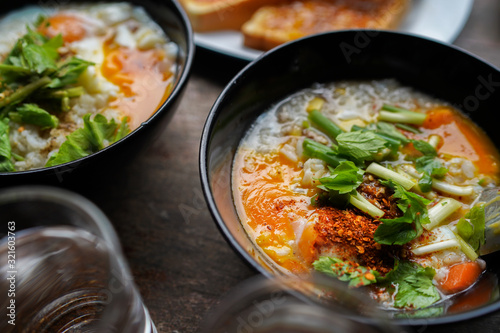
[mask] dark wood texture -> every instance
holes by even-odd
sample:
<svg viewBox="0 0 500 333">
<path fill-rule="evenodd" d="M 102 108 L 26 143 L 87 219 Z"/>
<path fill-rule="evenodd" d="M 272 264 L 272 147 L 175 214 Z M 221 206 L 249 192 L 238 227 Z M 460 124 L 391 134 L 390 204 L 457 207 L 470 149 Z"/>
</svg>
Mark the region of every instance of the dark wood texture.
<svg viewBox="0 0 500 333">
<path fill-rule="evenodd" d="M 188 333 L 197 331 L 200 321 L 207 311 L 216 305 L 221 296 L 242 281 L 256 274 L 234 252 L 220 234 L 206 206 L 201 189 L 198 170 L 198 151 L 201 132 L 208 112 L 224 86 L 235 73 L 245 65 L 241 62 L 198 50 L 192 75 L 180 107 L 169 125 L 154 143 L 129 165 L 118 171 L 93 191 L 84 194 L 99 206 L 111 219 L 120 237 L 137 285 L 160 333 Z M 455 44 L 479 56 L 495 65 L 500 67 L 500 2 L 496 0 L 476 0 L 471 17 Z M 417 332 L 430 332 L 446 330 L 453 332 L 497 332 L 500 326 L 500 312 L 482 318 L 443 327 L 416 327 Z"/>
</svg>

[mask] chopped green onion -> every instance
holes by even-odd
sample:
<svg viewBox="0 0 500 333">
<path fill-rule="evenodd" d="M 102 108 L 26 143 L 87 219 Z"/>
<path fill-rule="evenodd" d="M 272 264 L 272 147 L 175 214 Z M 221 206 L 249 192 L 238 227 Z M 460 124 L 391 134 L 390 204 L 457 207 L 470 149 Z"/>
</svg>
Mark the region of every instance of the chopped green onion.
<svg viewBox="0 0 500 333">
<path fill-rule="evenodd" d="M 411 111 L 406 109 L 393 106 L 392 105 L 384 104 L 381 109 L 382 110 L 391 112 L 396 113 L 419 113 L 417 112 Z"/>
<path fill-rule="evenodd" d="M 426 118 L 426 114 L 395 107 L 390 105 L 384 105 L 379 113 L 379 120 L 384 121 L 396 123 L 401 123 L 418 125 L 422 125 Z"/>
<path fill-rule="evenodd" d="M 84 91 L 85 92 L 83 87 L 81 86 L 76 86 L 78 87 L 73 87 L 66 89 L 67 95 L 70 98 L 78 97 L 82 95 L 83 95 Z"/>
<path fill-rule="evenodd" d="M 413 254 L 417 255 L 418 256 L 434 252 L 441 251 L 447 249 L 458 247 L 460 247 L 460 246 L 459 242 L 455 239 L 449 239 L 443 241 L 427 245 L 422 246 L 411 250 Z"/>
<path fill-rule="evenodd" d="M 473 186 L 460 186 L 447 183 L 446 182 L 433 179 L 432 186 L 434 189 L 451 195 L 460 196 L 469 196 L 473 194 L 474 190 Z"/>
<path fill-rule="evenodd" d="M 457 234 L 455 234 L 457 240 L 460 246 L 462 251 L 470 260 L 475 261 L 478 257 L 478 255 L 470 245 L 462 238 Z"/>
<path fill-rule="evenodd" d="M 50 99 L 55 99 L 72 98 L 81 96 L 84 92 L 85 92 L 83 87 L 81 86 L 76 86 L 78 87 L 73 87 L 66 89 L 57 90 L 51 91 L 48 93 L 44 91 L 43 94 L 40 94 L 39 98 Z"/>
<path fill-rule="evenodd" d="M 433 189 L 450 195 L 459 196 L 471 196 L 474 192 L 474 187 L 469 185 L 465 186 L 453 185 L 437 179 L 433 178 L 432 185 Z M 408 165 L 404 165 L 404 172 L 408 173 L 411 176 L 420 179 L 422 176 L 422 174 L 417 172 L 414 168 Z"/>
<path fill-rule="evenodd" d="M 339 165 L 341 161 L 345 161 L 345 159 L 341 158 L 336 155 L 334 150 L 327 146 L 310 139 L 306 138 L 303 143 L 304 154 L 308 157 L 321 159 L 331 166 L 335 167 Z"/>
<path fill-rule="evenodd" d="M 358 192 L 355 193 L 357 194 L 349 196 L 349 201 L 352 205 L 366 213 L 375 218 L 379 218 L 383 216 L 384 212 L 380 209 L 378 208 L 369 201 Z"/>
<path fill-rule="evenodd" d="M 405 123 L 409 124 L 422 125 L 425 119 L 425 114 L 418 113 L 410 114 L 396 113 L 385 111 L 380 111 L 379 114 L 379 121 L 383 121 L 397 123 Z"/>
<path fill-rule="evenodd" d="M 17 161 L 23 161 L 25 160 L 24 157 L 13 152 L 12 151 L 11 156 Z"/>
<path fill-rule="evenodd" d="M 34 92 L 40 88 L 48 84 L 52 81 L 49 76 L 45 76 L 17 90 L 10 95 L 0 100 L 0 109 L 12 103 L 24 100 L 26 98 Z"/>
<path fill-rule="evenodd" d="M 412 133 L 417 134 L 421 133 L 422 132 L 418 129 L 410 125 L 403 124 L 399 123 L 393 125 L 397 126 L 396 127 L 401 129 Z"/>
<path fill-rule="evenodd" d="M 428 143 L 434 148 L 437 149 L 437 148 L 441 141 L 441 137 L 438 135 L 430 135 L 428 139 Z"/>
<path fill-rule="evenodd" d="M 453 213 L 462 207 L 462 203 L 452 198 L 444 198 L 435 205 L 428 210 L 428 214 L 430 223 L 422 225 L 428 230 L 431 230 L 442 222 Z"/>
<path fill-rule="evenodd" d="M 2 63 L 1 65 L 0 63 L 0 72 L 13 72 L 18 74 L 23 75 L 29 76 L 31 74 L 31 70 L 30 69 L 18 66 Z"/>
<path fill-rule="evenodd" d="M 319 130 L 326 134 L 326 135 L 332 139 L 334 139 L 340 134 L 344 132 L 344 131 L 319 111 L 315 109 L 309 112 L 308 118 L 312 124 L 316 126 Z"/>
<path fill-rule="evenodd" d="M 387 180 L 391 180 L 400 185 L 407 190 L 410 190 L 416 183 L 407 177 L 389 169 L 377 163 L 373 162 L 367 167 L 366 172 L 370 173 L 376 176 Z"/>
<path fill-rule="evenodd" d="M 70 105 L 70 101 L 69 97 L 66 96 L 61 99 L 61 110 L 65 111 L 69 111 L 71 109 Z"/>
</svg>

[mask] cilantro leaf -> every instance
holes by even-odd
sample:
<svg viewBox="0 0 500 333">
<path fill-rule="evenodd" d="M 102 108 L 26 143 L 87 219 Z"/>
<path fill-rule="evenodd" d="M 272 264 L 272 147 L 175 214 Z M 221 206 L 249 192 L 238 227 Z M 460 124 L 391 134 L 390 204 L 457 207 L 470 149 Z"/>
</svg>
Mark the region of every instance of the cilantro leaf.
<svg viewBox="0 0 500 333">
<path fill-rule="evenodd" d="M 441 178 L 448 172 L 447 168 L 443 167 L 440 161 L 436 160 L 434 157 L 430 156 L 422 156 L 416 160 L 416 167 L 419 172 L 423 172 L 427 173 L 432 176 L 437 178 Z"/>
<path fill-rule="evenodd" d="M 14 171 L 14 166 L 11 160 L 11 147 L 9 139 L 9 123 L 8 125 L 9 120 L 6 118 L 0 120 L 0 172 L 7 172 Z"/>
<path fill-rule="evenodd" d="M 49 38 L 27 26 L 27 33 L 17 40 L 10 52 L 0 65 L 0 112 L 0 171 L 15 171 L 14 166 L 10 157 L 19 158 L 12 153 L 9 141 L 9 131 L 7 115 L 13 122 L 38 125 L 43 129 L 48 128 L 54 128 L 58 126 L 58 118 L 50 113 L 69 109 L 70 98 L 79 96 L 83 91 L 83 87 L 67 86 L 77 83 L 78 78 L 92 63 L 74 57 L 67 61 L 62 61 L 58 50 L 64 43 L 62 35 Z M 114 122 L 108 124 L 99 117 L 95 117 L 94 121 L 87 120 L 87 130 L 79 133 L 68 143 L 62 146 L 60 152 L 50 158 L 48 164 L 52 165 L 66 162 L 84 156 L 90 152 L 104 147 L 104 143 L 124 136 L 129 130 L 126 124 L 116 125 Z M 22 104 L 25 100 L 30 103 Z M 38 104 L 44 105 L 42 109 Z M 115 130 L 117 126 L 121 129 Z"/>
<path fill-rule="evenodd" d="M 378 136 L 385 141 L 385 146 L 390 149 L 392 154 L 396 154 L 401 146 L 409 142 L 409 139 L 405 136 L 392 124 L 384 122 L 378 122 L 370 124 L 364 128 L 363 127 L 353 126 L 351 131 L 370 131 L 374 133 Z"/>
<path fill-rule="evenodd" d="M 90 118 L 90 114 L 86 114 L 83 118 L 84 122 L 84 127 L 77 130 L 67 136 L 67 140 L 62 144 L 58 152 L 50 157 L 46 165 L 48 167 L 69 162 L 89 155 L 98 151 L 104 148 L 107 142 L 111 143 L 119 137 L 115 133 L 121 133 L 120 136 L 124 134 L 120 127 L 124 125 L 122 124 L 118 125 L 114 120 L 108 121 L 103 115 L 97 114 L 92 121 Z"/>
<path fill-rule="evenodd" d="M 62 36 L 58 35 L 50 39 L 28 27 L 28 32 L 18 40 L 8 56 L 0 66 L 0 71 L 2 87 L 6 92 L 0 100 L 0 109 L 23 101 L 29 98 L 31 103 L 38 103 L 39 99 L 56 98 L 61 102 L 52 104 L 57 106 L 54 111 L 65 110 L 70 98 L 76 96 L 68 96 L 68 93 L 56 91 L 55 88 L 64 88 L 68 85 L 76 83 L 79 76 L 93 63 L 73 57 L 68 61 L 60 62 L 60 55 L 58 50 L 64 43 Z"/>
<path fill-rule="evenodd" d="M 437 155 L 437 152 L 435 148 L 427 142 L 422 140 L 412 140 L 414 147 L 424 155 L 416 159 L 416 167 L 417 171 L 422 173 L 422 176 L 419 182 L 420 189 L 425 193 L 430 191 L 432 186 L 432 181 L 433 177 L 441 178 L 448 172 L 447 168 L 443 167 L 440 161 L 436 159 Z"/>
<path fill-rule="evenodd" d="M 76 83 L 80 75 L 90 66 L 94 65 L 94 63 L 74 57 L 73 56 L 70 60 L 61 65 L 58 69 L 57 76 L 53 80 L 48 86 L 50 88 L 60 88 L 72 84 Z"/>
<path fill-rule="evenodd" d="M 363 181 L 363 177 L 364 171 L 358 168 L 353 162 L 349 161 L 343 161 L 335 168 L 329 167 L 332 176 L 327 177 L 323 177 L 319 179 L 321 184 L 317 187 L 326 191 L 337 191 L 341 194 L 349 193 L 356 189 Z"/>
<path fill-rule="evenodd" d="M 19 39 L 4 63 L 8 65 L 13 65 L 31 71 L 31 74 L 41 74 L 48 70 L 52 72 L 56 70 L 57 66 L 56 62 L 59 58 L 58 48 L 63 45 L 63 40 L 61 35 L 48 39 L 41 34 L 28 27 L 28 33 Z"/>
<path fill-rule="evenodd" d="M 339 134 L 336 138 L 338 145 L 337 151 L 338 149 L 339 154 L 352 157 L 354 160 L 358 161 L 373 160 L 376 154 L 382 149 L 386 147 L 386 141 L 374 133 L 369 131 L 353 131 L 351 132 L 343 133 Z"/>
<path fill-rule="evenodd" d="M 49 70 L 56 71 L 57 67 L 55 60 L 50 54 L 50 51 L 42 46 L 34 44 L 28 44 L 23 49 L 23 56 L 27 63 L 30 70 L 39 74 L 45 73 L 43 71 Z"/>
<path fill-rule="evenodd" d="M 400 132 L 394 124 L 387 123 L 387 122 L 380 121 L 376 123 L 376 133 L 391 137 L 392 138 L 399 141 L 404 144 L 408 143 L 410 141 L 409 140 L 405 135 Z"/>
<path fill-rule="evenodd" d="M 342 281 L 349 282 L 348 287 L 359 287 L 369 285 L 377 282 L 377 277 L 381 276 L 378 272 L 356 264 L 342 261 L 341 259 L 324 256 L 313 262 L 313 266 L 316 271 L 323 273 L 329 276 L 337 278 Z"/>
<path fill-rule="evenodd" d="M 16 112 L 10 112 L 9 116 L 12 121 L 19 123 L 31 124 L 39 126 L 43 129 L 50 128 L 54 128 L 58 126 L 59 121 L 57 117 L 48 113 L 48 112 L 34 104 L 26 103 L 16 108 Z"/>
<path fill-rule="evenodd" d="M 118 127 L 118 129 L 117 129 L 113 139 L 112 138 L 112 142 L 116 142 L 118 141 L 130 133 L 130 129 L 128 125 L 128 122 L 129 118 L 127 117 L 123 117 L 121 123 Z"/>
<path fill-rule="evenodd" d="M 399 199 L 397 203 L 398 208 L 399 208 L 405 213 L 409 211 L 413 219 L 423 224 L 430 223 L 427 208 L 431 201 L 413 192 L 407 191 L 400 185 L 390 180 L 382 182 L 385 184 L 390 184 L 389 186 L 394 189 L 394 197 Z"/>
<path fill-rule="evenodd" d="M 389 180 L 381 182 L 385 185 L 394 190 L 394 197 L 398 199 L 397 204 L 398 208 L 403 212 L 403 216 L 392 219 L 380 219 L 382 223 L 378 227 L 374 234 L 374 240 L 381 244 L 391 245 L 395 244 L 400 245 L 404 244 L 418 237 L 423 232 L 422 224 L 430 223 L 427 206 L 431 201 L 405 189 L 401 185 Z"/>
<path fill-rule="evenodd" d="M 374 234 L 374 241 L 380 244 L 391 245 L 402 245 L 407 243 L 416 238 L 421 234 L 423 230 L 420 223 L 414 223 L 410 212 L 408 209 L 403 216 L 393 219 L 381 219 L 382 223 L 379 225 Z"/>
<path fill-rule="evenodd" d="M 389 287 L 395 287 L 394 306 L 400 308 L 423 308 L 431 305 L 440 299 L 439 292 L 432 282 L 435 272 L 434 268 L 428 267 L 423 267 L 415 263 L 404 261 L 397 261 L 394 269 L 387 274 L 383 278 L 379 279 L 382 285 Z"/>
<path fill-rule="evenodd" d="M 476 251 L 485 243 L 485 212 L 484 205 L 478 205 L 471 208 L 469 212 L 466 213 L 464 217 L 461 218 L 457 224 L 457 231 L 460 237 L 462 237 L 466 242 L 470 244 L 472 248 Z"/>
<path fill-rule="evenodd" d="M 422 140 L 413 140 L 411 141 L 415 149 L 422 153 L 423 155 L 428 156 L 434 157 L 437 156 L 437 152 L 435 148 L 427 142 Z"/>
</svg>

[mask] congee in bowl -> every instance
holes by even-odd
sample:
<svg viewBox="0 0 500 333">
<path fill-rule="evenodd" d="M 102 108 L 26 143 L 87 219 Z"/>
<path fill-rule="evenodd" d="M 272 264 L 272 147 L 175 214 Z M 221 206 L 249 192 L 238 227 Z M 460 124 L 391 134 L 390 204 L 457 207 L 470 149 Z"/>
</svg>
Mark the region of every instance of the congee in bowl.
<svg viewBox="0 0 500 333">
<path fill-rule="evenodd" d="M 498 254 L 487 249 L 493 242 L 485 234 L 491 210 L 498 198 L 499 154 L 496 147 L 500 136 L 491 120 L 491 114 L 500 102 L 500 95 L 495 88 L 500 80 L 498 69 L 455 47 L 418 37 L 399 33 L 357 30 L 321 34 L 279 47 L 246 66 L 226 87 L 213 106 L 204 128 L 200 153 L 200 175 L 209 208 L 225 238 L 251 266 L 268 277 L 293 276 L 304 278 L 319 274 L 342 281 L 346 287 L 362 291 L 402 325 L 442 324 L 479 316 L 499 309 L 498 276 Z M 493 200 L 482 197 L 491 190 L 495 191 Z M 370 41 L 359 46 L 360 35 Z"/>
<path fill-rule="evenodd" d="M 20 7 L 5 14 L 0 21 L 0 28 L 4 33 L 0 37 L 0 75 L 2 82 L 0 97 L 0 173 L 18 173 L 63 165 L 89 156 L 103 150 L 133 133 L 145 130 L 151 119 L 171 110 L 187 76 L 193 52 L 190 32 L 182 12 L 176 12 L 178 6 L 169 2 L 162 4 L 122 2 L 74 2 L 53 7 L 34 4 Z"/>
<path fill-rule="evenodd" d="M 484 242 L 485 207 L 476 201 L 481 192 L 498 184 L 498 152 L 486 135 L 473 123 L 452 106 L 406 87 L 393 80 L 370 81 L 344 81 L 315 85 L 292 95 L 275 105 L 258 118 L 244 137 L 235 156 L 232 181 L 235 204 L 244 228 L 259 250 L 286 274 L 302 274 L 317 271 L 347 282 L 350 287 L 366 287 L 371 296 L 390 309 L 421 309 L 445 300 L 476 285 L 487 265 L 476 253 Z"/>
</svg>

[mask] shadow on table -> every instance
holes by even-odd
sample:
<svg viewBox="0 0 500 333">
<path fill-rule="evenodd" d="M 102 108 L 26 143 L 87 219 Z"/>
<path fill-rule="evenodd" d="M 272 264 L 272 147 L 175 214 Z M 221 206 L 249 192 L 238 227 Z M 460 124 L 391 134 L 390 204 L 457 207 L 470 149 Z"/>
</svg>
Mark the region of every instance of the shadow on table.
<svg viewBox="0 0 500 333">
<path fill-rule="evenodd" d="M 245 66 L 249 63 L 247 60 L 240 59 L 199 47 L 197 46 L 193 66 L 193 72 L 208 78 L 216 83 L 224 86 Z"/>
</svg>

